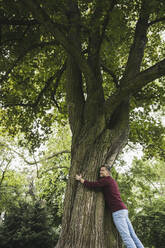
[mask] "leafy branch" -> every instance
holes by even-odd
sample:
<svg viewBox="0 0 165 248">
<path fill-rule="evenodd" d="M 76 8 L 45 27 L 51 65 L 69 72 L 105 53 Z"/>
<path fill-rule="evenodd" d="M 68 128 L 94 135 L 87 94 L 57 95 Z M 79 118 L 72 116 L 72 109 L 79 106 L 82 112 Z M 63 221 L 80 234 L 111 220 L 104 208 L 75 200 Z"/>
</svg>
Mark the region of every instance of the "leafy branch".
<svg viewBox="0 0 165 248">
<path fill-rule="evenodd" d="M 150 26 L 157 23 L 162 22 L 164 22 L 165 21 L 165 17 L 161 17 L 161 18 L 156 19 L 148 23 L 148 26 Z"/>
<path fill-rule="evenodd" d="M 28 164 L 29 165 L 35 165 L 41 162 L 46 161 L 58 156 L 63 154 L 66 153 L 70 154 L 71 151 L 69 150 L 64 150 L 54 153 L 51 155 L 44 158 L 38 159 L 40 160 L 35 160 L 35 158 L 33 162 L 28 161 L 23 154 L 19 152 L 12 148 L 8 145 L 4 143 L 0 143 L 0 146 L 5 147 L 11 151 L 16 154 L 21 158 L 25 161 L 24 162 Z M 11 162 L 10 160 L 9 164 Z"/>
<path fill-rule="evenodd" d="M 4 170 L 3 169 L 2 175 L 0 181 L 0 186 L 1 186 L 3 181 L 5 177 L 6 172 L 8 168 L 8 166 L 9 166 L 12 159 L 12 157 L 7 163 Z"/>
<path fill-rule="evenodd" d="M 103 64 L 102 62 L 101 65 L 101 66 L 104 72 L 108 73 L 113 79 L 114 82 L 117 88 L 119 88 L 119 82 L 114 72 Z"/>
<path fill-rule="evenodd" d="M 105 36 L 106 29 L 109 22 L 110 14 L 115 6 L 116 2 L 117 2 L 116 0 L 112 0 L 111 2 L 110 0 L 110 4 L 108 9 L 107 10 L 107 14 L 105 15 L 102 27 L 100 38 L 99 47 L 101 47 L 102 42 Z"/>
<path fill-rule="evenodd" d="M 155 80 L 155 79 L 159 79 L 160 77 L 165 76 L 165 59 L 159 62 L 147 69 L 135 75 L 134 76 L 134 77 L 129 79 L 123 88 L 117 90 L 105 103 L 105 108 L 108 116 L 110 116 L 116 108 L 118 106 L 119 106 L 122 101 L 135 93 L 141 89 L 149 83 Z"/>
<path fill-rule="evenodd" d="M 0 18 L 0 24 L 3 25 L 10 25 L 15 26 L 20 25 L 18 26 L 25 25 L 29 25 L 27 26 L 31 25 L 34 25 L 39 24 L 37 20 L 33 19 L 29 20 L 22 19 L 18 20 L 20 19 L 14 19 Z"/>
<path fill-rule="evenodd" d="M 34 44 L 30 46 L 25 50 L 23 52 L 13 63 L 9 69 L 7 71 L 1 78 L 0 80 L 0 84 L 4 83 L 2 82 L 8 79 L 10 75 L 10 74 L 13 70 L 19 63 L 27 54 L 29 52 L 35 49 L 42 48 L 46 46 L 50 46 L 56 44 L 58 44 L 54 41 L 50 42 L 43 42 Z"/>
<path fill-rule="evenodd" d="M 147 38 L 148 22 L 150 14 L 150 9 L 148 5 L 146 0 L 143 0 L 142 3 L 141 9 L 138 21 L 137 22 L 135 30 L 134 39 L 132 45 L 130 49 L 129 55 L 126 67 L 123 78 L 121 81 L 124 84 L 125 79 L 133 77 L 135 74 L 139 73 L 141 64 L 144 54 L 144 50 L 147 42 Z"/>
<path fill-rule="evenodd" d="M 54 85 L 54 89 L 51 94 L 51 97 L 53 98 L 55 93 L 57 89 L 62 75 L 66 68 L 66 62 L 65 62 L 62 67 L 58 70 L 50 77 L 48 79 L 45 84 L 45 85 L 38 95 L 35 101 L 32 103 L 15 102 L 4 104 L 4 107 L 16 106 L 29 107 L 34 108 L 38 105 L 46 91 L 48 90 L 51 85 L 51 84 L 56 78 L 56 81 Z M 59 107 L 55 99 L 52 99 L 53 100 L 58 108 L 59 110 Z"/>
</svg>

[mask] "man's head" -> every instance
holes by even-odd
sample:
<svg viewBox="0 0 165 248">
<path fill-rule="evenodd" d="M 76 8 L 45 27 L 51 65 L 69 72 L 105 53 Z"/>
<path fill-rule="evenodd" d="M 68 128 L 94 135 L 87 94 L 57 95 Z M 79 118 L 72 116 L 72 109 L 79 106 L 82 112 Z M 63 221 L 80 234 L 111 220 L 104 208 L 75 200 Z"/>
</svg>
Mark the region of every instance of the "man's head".
<svg viewBox="0 0 165 248">
<path fill-rule="evenodd" d="M 110 176 L 110 172 L 107 168 L 107 167 L 103 165 L 100 169 L 100 177 L 105 177 Z"/>
</svg>

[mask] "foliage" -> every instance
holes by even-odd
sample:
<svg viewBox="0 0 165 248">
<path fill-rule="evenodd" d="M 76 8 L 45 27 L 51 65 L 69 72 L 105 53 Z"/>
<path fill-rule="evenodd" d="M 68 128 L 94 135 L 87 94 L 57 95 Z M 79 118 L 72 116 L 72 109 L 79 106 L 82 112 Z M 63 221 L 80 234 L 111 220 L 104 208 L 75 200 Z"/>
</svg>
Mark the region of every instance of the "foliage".
<svg viewBox="0 0 165 248">
<path fill-rule="evenodd" d="M 5 134 L 1 133 L 0 140 L 0 196 L 1 194 L 0 201 L 0 211 L 1 213 L 8 210 L 12 204 L 12 206 L 18 206 L 18 202 L 24 201 L 28 196 L 28 193 L 30 182 L 28 178 L 27 173 L 25 170 L 25 163 L 20 159 L 21 155 L 23 158 L 23 153 L 20 148 L 19 150 L 18 140 L 19 140 L 18 136 L 13 139 L 12 137 L 8 136 Z"/>
<path fill-rule="evenodd" d="M 164 155 L 164 151 L 165 139 L 164 141 L 165 126 L 163 125 L 162 124 L 161 119 L 162 113 L 160 112 L 153 111 L 152 107 L 150 105 L 150 107 L 143 109 L 145 108 L 140 108 L 140 107 L 135 110 L 131 117 L 132 121 L 130 123 L 131 127 L 130 130 L 130 139 L 132 143 L 137 144 L 137 143 L 141 144 L 145 153 L 146 158 L 151 159 L 152 157 L 156 157 L 162 159 L 163 159 Z"/>
<path fill-rule="evenodd" d="M 146 205 L 146 206 L 143 211 L 139 213 L 134 221 L 134 225 L 139 236 L 142 239 L 145 246 L 148 247 L 162 248 L 164 247 L 165 237 L 165 209 L 164 205 L 165 197 L 161 199 L 155 199 L 153 204 L 151 205 Z"/>
<path fill-rule="evenodd" d="M 53 245 L 51 229 L 48 225 L 48 220 L 47 215 L 44 209 L 38 201 L 33 205 L 24 202 L 20 202 L 19 207 L 13 206 L 10 207 L 10 211 L 6 212 L 3 222 L 0 228 L 0 239 L 2 248 L 12 248 L 21 247 L 30 248 L 44 247 L 46 246 L 51 248 Z"/>
<path fill-rule="evenodd" d="M 17 244 L 21 246 L 24 241 L 23 237 L 26 236 L 25 244 L 29 248 L 33 240 L 36 248 L 39 244 L 35 239 L 39 238 L 41 243 L 43 239 L 40 239 L 40 234 L 36 233 L 31 238 L 30 234 L 33 228 L 35 229 L 34 225 L 31 220 L 36 212 L 35 207 L 39 204 L 45 217 L 47 220 L 47 224 L 42 223 L 42 220 L 38 220 L 38 225 L 47 225 L 50 241 L 54 244 L 56 243 L 60 232 L 61 220 L 63 209 L 63 202 L 70 161 L 70 142 L 71 137 L 69 127 L 65 126 L 59 127 L 56 122 L 52 128 L 52 135 L 45 145 L 35 154 L 31 157 L 29 153 L 24 149 L 20 149 L 19 144 L 19 136 L 16 137 L 17 142 L 10 137 L 1 137 L 1 162 L 2 160 L 1 169 L 2 171 L 0 175 L 3 179 L 0 186 L 0 191 L 1 195 L 0 202 L 0 208 L 2 215 L 5 213 L 4 225 L 1 230 L 3 238 L 4 246 L 6 248 L 9 244 L 9 235 L 10 237 L 11 245 L 16 246 Z M 15 226 L 12 223 L 18 218 L 22 224 L 23 223 L 19 230 L 14 230 Z M 66 152 L 68 153 L 57 154 L 62 151 Z M 7 168 L 6 165 L 10 157 L 9 163 Z M 13 215 L 16 211 L 18 213 L 13 216 Z M 2 173 L 4 169 L 6 173 Z M 44 245 L 47 241 L 43 241 Z M 11 221 L 11 226 L 8 224 Z M 18 242 L 14 241 L 15 238 Z M 10 228 L 10 233 L 8 229 L 8 228 Z"/>
<path fill-rule="evenodd" d="M 1 213 L 8 210 L 9 209 L 11 205 L 16 206 L 18 206 L 18 202 L 24 200 L 26 197 L 26 193 L 28 190 L 28 182 L 26 178 L 26 175 L 24 175 L 13 170 L 8 170 L 5 174 L 5 176 L 2 184 L 0 187 L 0 196 L 1 194 L 0 201 L 0 211 Z M 24 185 L 23 183 L 24 181 Z"/>
<path fill-rule="evenodd" d="M 140 160 L 134 158 L 134 160 L 130 169 L 129 169 L 124 173 L 119 173 L 113 168 L 113 175 L 117 178 L 123 201 L 125 202 L 129 210 L 130 218 L 132 219 L 133 225 L 139 237 L 142 241 L 145 247 L 152 248 L 164 247 L 164 243 L 165 231 L 164 227 L 165 223 L 165 210 L 164 206 L 165 196 L 165 180 L 164 161 L 152 159 L 153 160 L 147 160 L 144 158 Z M 120 165 L 118 169 L 120 171 Z"/>
<path fill-rule="evenodd" d="M 59 125 L 54 125 L 52 136 L 50 138 L 47 142 L 46 147 L 44 152 L 41 156 L 42 159 L 40 163 L 40 167 L 38 171 L 38 176 L 35 180 L 36 189 L 36 193 L 41 200 L 44 201 L 45 205 L 46 206 L 52 221 L 51 226 L 53 226 L 58 236 L 61 225 L 61 220 L 63 212 L 63 207 L 64 195 L 66 187 L 66 183 L 68 178 L 68 174 L 70 163 L 70 146 L 71 140 L 70 131 L 68 126 L 63 127 L 57 126 Z M 68 151 L 68 153 L 63 153 L 56 156 L 51 155 L 59 152 L 57 151 Z"/>
<path fill-rule="evenodd" d="M 65 123 L 67 115 L 66 88 L 66 75 L 65 71 L 66 67 L 65 62 L 67 55 L 66 48 L 58 43 L 51 27 L 46 30 L 44 25 L 40 23 L 39 17 L 33 13 L 33 10 L 28 10 L 21 1 L 5 0 L 1 2 L 1 14 L 2 18 L 1 35 L 1 57 L 0 61 L 1 75 L 1 108 L 0 115 L 3 132 L 8 131 L 10 135 L 14 135 L 21 130 L 29 141 L 22 140 L 22 144 L 27 145 L 33 149 L 41 144 L 51 131 L 51 126 L 56 119 L 59 123 Z M 98 4 L 98 1 L 77 1 L 79 10 L 81 17 L 80 36 L 81 48 L 86 57 L 90 56 L 90 39 L 95 33 L 105 31 L 100 50 L 100 59 L 101 59 L 104 94 L 106 99 L 116 91 L 124 72 L 133 38 L 136 22 L 138 18 L 140 9 L 141 1 L 117 1 L 113 11 L 108 10 L 109 1 L 104 1 L 104 6 Z M 148 142 L 149 137 L 155 137 L 156 144 L 159 144 L 159 135 L 154 135 L 163 131 L 158 128 L 159 123 L 157 123 L 147 114 L 151 111 L 161 110 L 164 103 L 164 78 L 162 78 L 142 88 L 131 97 L 131 127 L 130 140 L 136 142 L 140 141 L 145 146 Z M 163 15 L 165 7 L 162 1 L 153 0 L 147 3 L 150 11 L 148 34 L 148 42 L 145 49 L 142 65 L 143 70 L 164 58 L 164 42 L 162 38 L 163 27 L 163 21 L 158 21 Z M 54 21 L 54 28 L 59 28 L 67 36 L 69 36 L 70 28 L 70 11 L 66 1 L 49 1 L 44 2 L 39 0 L 44 12 Z M 143 107 L 143 111 L 133 111 L 138 107 Z M 154 146 L 155 141 L 149 140 L 150 146 Z M 86 87 L 84 82 L 84 94 L 86 94 Z M 98 14 L 94 18 L 95 10 Z M 99 5 L 100 11 L 96 11 Z M 141 120 L 142 125 L 138 124 Z"/>
<path fill-rule="evenodd" d="M 119 174 L 117 180 L 118 180 L 123 197 L 124 202 L 126 202 L 130 211 L 130 215 L 133 216 L 142 209 L 144 209 L 146 205 L 150 204 L 151 207 L 156 198 L 161 198 L 163 195 L 165 185 L 164 184 L 165 173 L 164 172 L 164 163 L 163 161 L 155 160 L 149 160 L 143 159 L 139 160 L 135 158 L 130 169 L 128 169 L 125 173 Z"/>
</svg>

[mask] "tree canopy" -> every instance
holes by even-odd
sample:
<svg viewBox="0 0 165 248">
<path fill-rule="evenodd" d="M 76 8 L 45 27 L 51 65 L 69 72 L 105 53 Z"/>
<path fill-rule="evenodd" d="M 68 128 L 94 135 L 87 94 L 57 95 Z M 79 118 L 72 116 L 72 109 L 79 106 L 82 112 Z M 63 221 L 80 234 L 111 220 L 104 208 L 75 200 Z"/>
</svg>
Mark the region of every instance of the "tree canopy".
<svg viewBox="0 0 165 248">
<path fill-rule="evenodd" d="M 155 132 L 161 133 L 160 123 L 156 123 L 153 117 L 147 114 L 159 110 L 164 106 L 164 80 L 163 76 L 165 72 L 164 51 L 164 14 L 165 6 L 164 1 L 127 1 L 54 1 L 18 1 L 5 0 L 1 2 L 1 48 L 0 52 L 1 84 L 1 118 L 2 132 L 8 131 L 13 135 L 20 131 L 24 132 L 33 148 L 49 133 L 51 124 L 56 120 L 64 124 L 69 111 L 77 111 L 74 107 L 76 103 L 79 114 L 82 108 L 89 108 L 91 101 L 96 108 L 94 101 L 104 102 L 108 120 L 114 110 L 123 100 L 131 95 L 131 133 L 130 138 L 136 140 L 137 135 L 144 142 L 148 143 L 148 139 L 143 137 L 142 130 L 146 130 L 156 137 Z M 66 65 L 70 53 L 78 67 L 77 73 L 82 73 L 82 83 L 78 82 L 79 75 L 77 75 L 77 84 L 69 85 L 67 101 L 66 100 L 67 74 Z M 98 57 L 102 80 L 98 84 L 95 77 L 99 77 L 98 73 L 93 71 Z M 84 112 L 82 121 L 90 119 L 92 115 Z M 135 122 L 138 117 L 144 122 L 143 128 Z M 87 77 L 88 71 L 93 83 L 89 85 Z M 133 111 L 138 107 L 142 107 L 143 111 Z M 76 122 L 72 113 L 72 118 L 72 122 Z M 152 126 L 157 126 L 156 130 Z M 98 97 L 96 91 L 99 91 Z"/>
</svg>

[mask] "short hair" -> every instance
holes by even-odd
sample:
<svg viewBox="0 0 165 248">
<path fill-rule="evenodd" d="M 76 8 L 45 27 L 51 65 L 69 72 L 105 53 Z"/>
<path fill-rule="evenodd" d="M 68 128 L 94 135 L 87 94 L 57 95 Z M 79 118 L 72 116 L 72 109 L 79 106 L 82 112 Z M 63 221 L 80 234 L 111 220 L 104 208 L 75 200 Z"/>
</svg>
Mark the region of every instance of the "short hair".
<svg viewBox="0 0 165 248">
<path fill-rule="evenodd" d="M 103 165 L 99 168 L 105 167 L 108 172 L 110 173 L 111 167 L 112 169 L 112 166 L 104 165 Z"/>
</svg>

